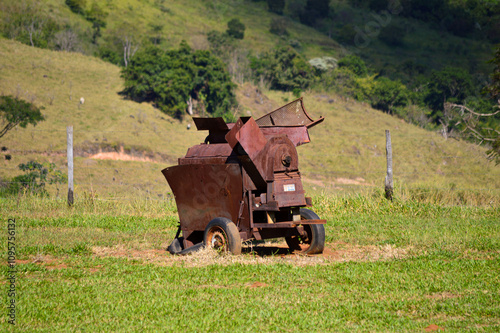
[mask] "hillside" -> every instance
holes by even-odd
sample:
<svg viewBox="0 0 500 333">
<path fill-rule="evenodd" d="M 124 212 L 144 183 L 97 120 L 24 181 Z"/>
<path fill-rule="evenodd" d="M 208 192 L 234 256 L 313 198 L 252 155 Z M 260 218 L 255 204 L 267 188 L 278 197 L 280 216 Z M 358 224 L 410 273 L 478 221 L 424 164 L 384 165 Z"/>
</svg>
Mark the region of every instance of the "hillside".
<svg viewBox="0 0 500 333">
<path fill-rule="evenodd" d="M 74 125 L 76 150 L 75 171 L 76 192 L 88 197 L 97 194 L 103 199 L 133 194 L 160 197 L 166 195 L 168 187 L 159 170 L 176 162 L 176 158 L 182 156 L 190 146 L 202 142 L 206 134 L 187 128 L 188 120 L 181 122 L 172 119 L 146 103 L 140 104 L 124 99 L 119 93 L 123 87 L 119 68 L 96 58 L 75 53 L 57 52 L 30 47 L 10 40 L 0 39 L 0 93 L 16 95 L 45 108 L 46 121 L 35 127 L 17 128 L 2 138 L 1 145 L 9 149 L 1 155 L 12 154 L 12 160 L 2 160 L 1 178 L 18 174 L 17 165 L 31 159 L 54 162 L 61 170 L 65 169 L 66 125 Z M 344 191 L 348 189 L 377 188 L 382 186 L 385 173 L 385 130 L 389 129 L 392 135 L 395 177 L 397 188 L 421 188 L 490 190 L 496 193 L 500 187 L 500 168 L 486 160 L 484 148 L 461 141 L 446 140 L 439 135 L 408 124 L 399 119 L 372 109 L 368 105 L 338 96 L 315 93 L 304 93 L 305 108 L 315 117 L 325 116 L 325 122 L 311 130 L 312 143 L 298 148 L 306 186 L 309 191 Z M 238 95 L 241 113 L 260 115 L 294 98 L 290 94 L 277 92 L 264 92 L 265 96 L 255 96 L 255 89 L 246 84 L 239 87 Z M 89 158 L 95 153 L 112 151 L 125 153 L 120 157 L 133 156 L 137 161 L 118 161 Z M 84 104 L 78 103 L 82 96 L 85 100 Z"/>
<path fill-rule="evenodd" d="M 239 45 L 247 52 L 256 53 L 269 50 L 277 45 L 291 45 L 308 59 L 323 56 L 341 57 L 347 53 L 354 53 L 361 57 L 377 72 L 407 80 L 413 75 L 408 66 L 428 72 L 432 69 L 440 69 L 446 66 L 459 66 L 468 70 L 482 80 L 492 67 L 486 63 L 491 58 L 493 45 L 482 36 L 487 33 L 478 29 L 468 37 L 457 37 L 438 25 L 410 18 L 396 12 L 384 18 L 358 1 L 335 0 L 329 2 L 333 19 L 326 21 L 317 29 L 301 24 L 297 18 L 293 18 L 293 8 L 303 6 L 304 1 L 287 1 L 284 16 L 271 13 L 265 1 L 225 0 L 204 1 L 196 0 L 114 0 L 74 1 L 85 3 L 83 11 L 89 11 L 95 4 L 103 13 L 103 25 L 96 40 L 92 42 L 93 24 L 81 15 L 73 13 L 63 0 L 46 0 L 38 9 L 41 15 L 54 21 L 61 29 L 75 33 L 77 37 L 75 48 L 88 55 L 105 52 L 116 53 L 117 62 L 123 57 L 123 43 L 126 37 L 132 44 L 133 48 L 140 47 L 152 42 L 166 48 L 177 47 L 183 39 L 196 49 L 208 49 L 207 32 L 214 30 L 222 32 L 226 30 L 228 21 L 234 18 L 240 19 L 246 27 L 245 37 Z M 399 27 L 404 31 L 403 43 L 396 45 L 388 45 L 379 39 L 380 28 Z M 281 37 L 270 32 L 271 20 L 282 18 L 288 34 Z M 355 27 L 359 37 L 342 38 L 345 25 Z M 10 3 L 6 0 L 0 0 L 0 5 Z M 370 26 L 377 28 L 370 34 Z M 7 11 L 0 18 L 10 15 Z"/>
</svg>

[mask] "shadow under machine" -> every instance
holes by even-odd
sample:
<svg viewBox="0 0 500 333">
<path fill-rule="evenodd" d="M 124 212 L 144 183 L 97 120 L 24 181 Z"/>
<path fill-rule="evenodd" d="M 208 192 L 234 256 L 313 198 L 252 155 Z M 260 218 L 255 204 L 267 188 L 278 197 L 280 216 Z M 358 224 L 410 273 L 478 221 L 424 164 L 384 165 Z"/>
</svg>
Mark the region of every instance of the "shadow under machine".
<svg viewBox="0 0 500 333">
<path fill-rule="evenodd" d="M 169 248 L 169 252 L 183 254 L 203 245 L 239 254 L 242 241 L 266 239 L 284 237 L 291 250 L 309 254 L 323 253 L 325 238 L 324 220 L 320 219 L 313 211 L 307 208 L 312 206 L 311 198 L 305 196 L 299 169 L 297 146 L 310 142 L 308 129 L 322 122 L 324 117 L 314 120 L 305 111 L 302 99 L 298 99 L 256 120 L 251 117 L 240 117 L 236 123 L 227 123 L 221 118 L 193 118 L 198 130 L 209 130 L 204 143 L 189 148 L 186 155 L 178 160 L 178 164 L 162 170 L 174 194 L 178 210 L 180 225 L 176 236 Z"/>
</svg>

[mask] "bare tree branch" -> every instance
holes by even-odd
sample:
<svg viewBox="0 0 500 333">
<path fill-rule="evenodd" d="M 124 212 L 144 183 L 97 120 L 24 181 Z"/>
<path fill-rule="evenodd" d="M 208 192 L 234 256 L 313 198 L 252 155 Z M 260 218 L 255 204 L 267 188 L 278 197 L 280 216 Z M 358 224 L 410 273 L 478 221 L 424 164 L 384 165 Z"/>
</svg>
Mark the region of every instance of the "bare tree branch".
<svg viewBox="0 0 500 333">
<path fill-rule="evenodd" d="M 477 113 L 472 110 L 469 108 L 463 105 L 460 105 L 452 103 L 445 103 L 445 109 L 446 107 L 455 108 L 459 108 L 462 112 L 465 110 L 472 114 L 477 116 L 486 117 L 493 116 L 500 113 L 500 109 L 492 113 L 485 113 L 487 114 L 481 113 Z"/>
</svg>

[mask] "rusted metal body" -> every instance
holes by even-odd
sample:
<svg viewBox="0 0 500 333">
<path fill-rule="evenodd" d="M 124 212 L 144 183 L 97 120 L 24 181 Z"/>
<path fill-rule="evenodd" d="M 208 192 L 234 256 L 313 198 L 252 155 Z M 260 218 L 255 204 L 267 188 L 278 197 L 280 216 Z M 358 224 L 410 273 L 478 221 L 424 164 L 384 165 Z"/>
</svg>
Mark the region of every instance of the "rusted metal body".
<svg viewBox="0 0 500 333">
<path fill-rule="evenodd" d="M 256 120 L 250 117 L 242 117 L 235 123 L 226 124 L 222 118 L 193 118 L 198 130 L 208 130 L 209 133 L 204 143 L 189 148 L 186 156 L 179 158 L 177 165 L 162 170 L 175 196 L 183 238 L 181 246 L 185 249 L 203 241 L 207 226 L 213 219 L 222 218 L 236 225 L 241 241 L 282 237 L 287 238 L 287 242 L 295 237 L 305 239 L 311 231 L 310 225 L 323 225 L 325 221 L 318 218 L 305 218 L 300 209 L 311 205 L 311 199 L 306 197 L 302 184 L 296 147 L 309 142 L 308 128 L 320 123 L 324 118 L 315 121 L 309 117 L 303 106 L 301 98 Z M 324 249 L 321 244 L 312 252 L 320 252 Z M 311 227 L 315 230 L 320 227 Z"/>
</svg>

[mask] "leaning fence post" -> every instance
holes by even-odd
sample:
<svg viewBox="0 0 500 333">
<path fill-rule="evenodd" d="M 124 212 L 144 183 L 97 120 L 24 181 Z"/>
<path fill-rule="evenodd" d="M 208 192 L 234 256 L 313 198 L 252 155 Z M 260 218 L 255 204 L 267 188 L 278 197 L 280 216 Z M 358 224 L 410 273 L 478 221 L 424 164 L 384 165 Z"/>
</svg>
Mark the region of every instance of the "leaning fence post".
<svg viewBox="0 0 500 333">
<path fill-rule="evenodd" d="M 390 131 L 386 130 L 386 145 L 387 167 L 387 173 L 385 179 L 385 196 L 388 200 L 392 200 L 393 198 L 393 178 L 392 157 L 392 149 Z"/>
<path fill-rule="evenodd" d="M 73 126 L 67 126 L 67 153 L 68 175 L 68 206 L 72 206 L 74 202 L 74 197 L 73 174 Z"/>
</svg>

